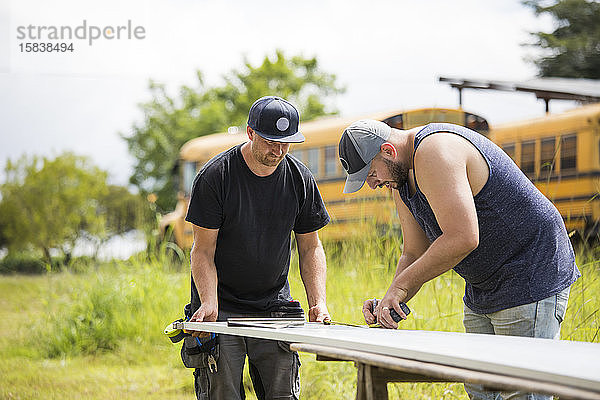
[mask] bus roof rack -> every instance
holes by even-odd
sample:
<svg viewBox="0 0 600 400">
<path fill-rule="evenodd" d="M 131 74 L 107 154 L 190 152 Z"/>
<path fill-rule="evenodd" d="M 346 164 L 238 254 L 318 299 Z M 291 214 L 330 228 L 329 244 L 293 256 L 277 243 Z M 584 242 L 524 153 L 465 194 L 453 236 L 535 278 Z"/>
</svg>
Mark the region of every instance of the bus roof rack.
<svg viewBox="0 0 600 400">
<path fill-rule="evenodd" d="M 468 88 L 470 89 L 491 90 L 514 91 L 527 92 L 534 93 L 538 99 L 544 99 L 547 113 L 549 110 L 549 100 L 571 100 L 583 103 L 593 103 L 600 102 L 600 80 L 565 78 L 538 78 L 522 81 L 507 81 L 475 79 L 447 77 L 439 77 L 438 81 L 447 83 L 452 87 L 457 89 L 459 93 L 459 104 L 462 108 L 462 89 Z"/>
</svg>

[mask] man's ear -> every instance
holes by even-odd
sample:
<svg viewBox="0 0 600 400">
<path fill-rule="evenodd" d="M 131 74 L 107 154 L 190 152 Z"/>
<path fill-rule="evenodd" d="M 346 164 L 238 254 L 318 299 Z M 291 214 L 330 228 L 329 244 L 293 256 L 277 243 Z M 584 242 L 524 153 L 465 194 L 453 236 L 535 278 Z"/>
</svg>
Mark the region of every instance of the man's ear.
<svg viewBox="0 0 600 400">
<path fill-rule="evenodd" d="M 394 145 L 388 142 L 386 142 L 381 145 L 381 152 L 389 158 L 394 159 L 396 159 L 398 153 Z"/>
<path fill-rule="evenodd" d="M 253 129 L 248 126 L 247 127 L 247 134 L 250 141 L 254 140 L 253 139 L 254 132 Z"/>
</svg>

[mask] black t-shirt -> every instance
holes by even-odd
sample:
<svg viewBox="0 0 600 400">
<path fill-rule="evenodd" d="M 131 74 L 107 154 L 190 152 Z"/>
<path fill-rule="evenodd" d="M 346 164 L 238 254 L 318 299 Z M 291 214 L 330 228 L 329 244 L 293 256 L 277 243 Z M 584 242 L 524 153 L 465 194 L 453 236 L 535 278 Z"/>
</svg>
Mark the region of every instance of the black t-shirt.
<svg viewBox="0 0 600 400">
<path fill-rule="evenodd" d="M 241 151 L 241 144 L 212 158 L 199 172 L 194 181 L 186 220 L 202 228 L 219 229 L 215 254 L 215 262 L 218 279 L 218 297 L 220 309 L 235 312 L 260 312 L 272 309 L 282 302 L 291 300 L 287 277 L 289 269 L 292 231 L 301 234 L 315 231 L 325 226 L 330 219 L 315 181 L 309 170 L 295 157 L 287 154 L 272 174 L 264 177 L 259 177 L 252 172 L 244 160 Z M 200 305 L 195 285 L 192 279 L 192 311 Z"/>
</svg>

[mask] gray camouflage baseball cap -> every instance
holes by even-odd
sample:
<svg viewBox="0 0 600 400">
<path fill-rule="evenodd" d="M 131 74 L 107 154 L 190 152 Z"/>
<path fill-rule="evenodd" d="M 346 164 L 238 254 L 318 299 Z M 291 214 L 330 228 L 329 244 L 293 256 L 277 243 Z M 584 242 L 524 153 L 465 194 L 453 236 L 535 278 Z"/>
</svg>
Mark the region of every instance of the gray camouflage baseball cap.
<svg viewBox="0 0 600 400">
<path fill-rule="evenodd" d="M 374 120 L 364 119 L 353 123 L 345 129 L 339 143 L 339 155 L 341 164 L 348 174 L 343 193 L 352 193 L 357 191 L 362 188 L 369 172 L 372 160 L 380 151 L 381 145 L 387 141 L 391 134 L 391 127 L 382 122 Z"/>
</svg>

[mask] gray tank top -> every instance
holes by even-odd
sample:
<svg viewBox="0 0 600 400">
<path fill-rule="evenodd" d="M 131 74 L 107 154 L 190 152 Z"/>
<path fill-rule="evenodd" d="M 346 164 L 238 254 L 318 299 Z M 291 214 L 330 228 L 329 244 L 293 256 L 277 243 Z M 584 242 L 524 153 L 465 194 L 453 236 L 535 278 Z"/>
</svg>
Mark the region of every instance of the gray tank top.
<svg viewBox="0 0 600 400">
<path fill-rule="evenodd" d="M 438 132 L 449 132 L 465 138 L 482 154 L 489 167 L 489 176 L 485 185 L 474 198 L 479 227 L 479 246 L 459 263 L 453 269 L 466 280 L 464 303 L 476 313 L 488 313 L 537 301 L 554 295 L 572 284 L 581 275 L 576 265 L 574 253 L 561 216 L 555 207 L 520 170 L 508 155 L 490 140 L 476 132 L 461 126 L 444 123 L 434 123 L 426 126 L 415 135 L 414 152 L 425 138 Z M 399 188 L 400 196 L 432 243 L 442 232 L 425 196 L 420 190 L 415 179 L 416 194 L 410 196 L 408 182 Z"/>
</svg>

